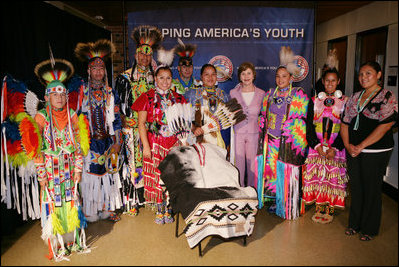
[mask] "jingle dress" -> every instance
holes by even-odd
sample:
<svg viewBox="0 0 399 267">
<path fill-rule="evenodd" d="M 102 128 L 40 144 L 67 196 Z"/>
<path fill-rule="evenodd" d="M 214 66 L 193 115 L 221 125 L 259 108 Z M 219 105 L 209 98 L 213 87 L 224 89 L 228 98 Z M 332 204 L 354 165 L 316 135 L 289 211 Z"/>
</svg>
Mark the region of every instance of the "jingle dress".
<svg viewBox="0 0 399 267">
<path fill-rule="evenodd" d="M 275 198 L 276 206 L 276 214 L 281 217 L 287 219 L 296 219 L 299 215 L 300 203 L 300 183 L 301 167 L 304 161 L 307 144 L 306 137 L 306 118 L 308 103 L 308 98 L 301 87 L 289 87 L 282 90 L 288 90 L 288 94 L 285 98 L 277 96 L 277 92 L 278 88 L 271 88 L 266 94 L 263 100 L 259 121 L 260 131 L 257 158 L 257 185 L 259 204 L 259 209 L 263 206 L 265 201 L 271 201 Z"/>
<path fill-rule="evenodd" d="M 309 152 L 305 163 L 303 175 L 303 199 L 307 205 L 315 202 L 320 205 L 327 204 L 331 207 L 341 208 L 345 207 L 346 188 L 348 180 L 348 176 L 346 172 L 346 160 L 345 149 L 340 134 L 341 116 L 343 112 L 346 101 L 346 96 L 339 97 L 332 96 L 323 98 L 313 97 L 309 105 L 307 125 L 307 139 L 309 146 Z M 324 157 L 320 156 L 316 149 L 319 146 L 323 146 L 325 152 L 329 148 L 333 148 L 336 153 L 334 158 L 330 160 Z"/>
</svg>

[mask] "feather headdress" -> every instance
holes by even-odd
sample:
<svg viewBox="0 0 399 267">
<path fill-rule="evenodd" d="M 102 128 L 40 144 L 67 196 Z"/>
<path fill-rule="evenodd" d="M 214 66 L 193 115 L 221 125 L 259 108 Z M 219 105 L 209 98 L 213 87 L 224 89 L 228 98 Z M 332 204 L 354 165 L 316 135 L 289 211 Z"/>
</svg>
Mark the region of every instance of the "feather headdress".
<svg viewBox="0 0 399 267">
<path fill-rule="evenodd" d="M 51 91 L 58 92 L 62 92 L 59 90 L 65 90 L 66 93 L 66 88 L 63 83 L 69 79 L 73 75 L 74 71 L 74 67 L 69 61 L 62 59 L 54 59 L 54 62 L 50 59 L 37 64 L 34 70 L 35 75 L 36 75 L 41 83 L 46 86 L 46 94 L 53 92 Z"/>
<path fill-rule="evenodd" d="M 136 49 L 136 53 L 140 52 L 148 55 L 152 55 L 153 54 L 153 50 L 156 50 L 162 41 L 163 37 L 161 32 L 157 27 L 148 25 L 140 25 L 133 29 L 131 36 L 131 37 L 135 42 L 137 47 Z"/>
<path fill-rule="evenodd" d="M 90 61 L 95 58 L 100 58 L 105 62 L 112 57 L 112 56 L 116 51 L 114 44 L 110 41 L 106 39 L 101 39 L 93 43 L 94 42 L 82 43 L 78 43 L 74 51 L 76 57 L 80 60 L 84 62 L 86 61 Z"/>
<path fill-rule="evenodd" d="M 279 53 L 280 62 L 280 66 L 284 66 L 291 75 L 296 75 L 299 73 L 300 69 L 296 64 L 295 61 L 295 56 L 292 50 L 289 46 L 282 46 Z"/>
<path fill-rule="evenodd" d="M 339 62 L 337 58 L 337 51 L 334 47 L 334 49 L 330 49 L 327 56 L 326 65 L 331 69 L 336 68 L 338 71 L 338 64 Z"/>
<path fill-rule="evenodd" d="M 180 38 L 178 38 L 178 43 L 179 43 L 175 48 L 175 53 L 180 57 L 179 61 L 179 65 L 192 65 L 192 58 L 194 55 L 196 51 L 197 47 L 196 45 L 188 44 L 184 44 Z M 182 63 L 185 62 L 185 64 Z"/>
</svg>

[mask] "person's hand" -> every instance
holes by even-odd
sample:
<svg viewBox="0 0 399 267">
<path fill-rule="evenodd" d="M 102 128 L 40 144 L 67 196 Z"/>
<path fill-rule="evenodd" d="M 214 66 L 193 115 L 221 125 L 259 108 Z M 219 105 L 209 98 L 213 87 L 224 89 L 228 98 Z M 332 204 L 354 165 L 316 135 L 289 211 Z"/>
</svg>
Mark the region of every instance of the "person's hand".
<svg viewBox="0 0 399 267">
<path fill-rule="evenodd" d="M 80 172 L 74 172 L 74 174 L 73 179 L 75 184 L 80 182 L 81 180 L 82 173 Z"/>
<path fill-rule="evenodd" d="M 48 181 L 49 180 L 45 179 L 39 182 L 42 190 L 44 190 L 44 188 L 48 186 Z"/>
<path fill-rule="evenodd" d="M 193 132 L 195 136 L 199 136 L 204 134 L 204 132 L 202 128 L 200 127 L 196 127 Z"/>
<path fill-rule="evenodd" d="M 326 153 L 323 151 L 323 147 L 324 146 L 320 145 L 316 147 L 316 149 L 318 153 L 321 157 L 326 157 Z"/>
<path fill-rule="evenodd" d="M 144 148 L 143 149 L 143 158 L 151 159 L 151 150 L 148 146 L 148 148 L 146 147 Z"/>
<path fill-rule="evenodd" d="M 326 155 L 327 159 L 331 160 L 334 159 L 334 158 L 336 154 L 336 153 L 335 149 L 331 148 L 330 148 L 326 151 Z"/>
<path fill-rule="evenodd" d="M 355 146 L 353 146 L 353 151 L 355 155 L 355 157 L 359 155 L 362 151 L 363 150 L 363 146 L 359 145 Z"/>
<path fill-rule="evenodd" d="M 358 150 L 353 144 L 349 144 L 348 148 L 347 149 L 348 152 L 353 158 L 358 156 L 359 155 L 361 151 Z"/>
<path fill-rule="evenodd" d="M 120 144 L 113 144 L 111 147 L 110 151 L 111 153 L 115 153 L 118 154 L 120 152 L 121 146 Z"/>
</svg>

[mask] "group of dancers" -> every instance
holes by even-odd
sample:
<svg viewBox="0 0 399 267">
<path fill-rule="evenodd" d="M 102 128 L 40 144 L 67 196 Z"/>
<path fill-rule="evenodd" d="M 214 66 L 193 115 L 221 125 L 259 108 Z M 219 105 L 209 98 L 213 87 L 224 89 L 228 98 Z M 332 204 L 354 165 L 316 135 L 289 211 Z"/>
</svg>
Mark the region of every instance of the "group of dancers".
<svg viewBox="0 0 399 267">
<path fill-rule="evenodd" d="M 332 222 L 335 208 L 344 208 L 348 181 L 347 160 L 349 147 L 352 158 L 361 152 L 351 147 L 353 135 L 341 137 L 341 125 L 352 125 L 352 117 L 361 130 L 366 120 L 358 116 L 382 89 L 376 89 L 364 99 L 357 95 L 359 110 L 346 105 L 354 101 L 337 89 L 340 79 L 333 53 L 329 55 L 329 65 L 322 75 L 322 82 L 325 90 L 311 97 L 307 95 L 304 89 L 293 85 L 293 76 L 299 72 L 299 67 L 295 64 L 293 51 L 288 47 L 282 47 L 280 53 L 280 66 L 276 69 L 275 87 L 265 90 L 255 86 L 256 70 L 251 62 L 243 62 L 238 69 L 239 84 L 227 93 L 217 86 L 217 68 L 210 64 L 202 65 L 200 81 L 193 77 L 193 59 L 197 46 L 180 42 L 172 51 L 166 51 L 160 46 L 163 39 L 160 29 L 144 24 L 135 28 L 131 35 L 137 46 L 132 67 L 118 76 L 112 89 L 107 76 L 106 63 L 115 51 L 114 45 L 108 40 L 77 44 L 75 54 L 78 59 L 87 62 L 88 79 L 74 79 L 78 86 L 76 97 L 72 97 L 66 83 L 72 79 L 74 68 L 69 61 L 52 57 L 36 66 L 35 73 L 45 87 L 45 108 L 32 113 L 30 140 L 38 140 L 32 145 L 23 137 L 30 133 L 21 131 L 22 145 L 35 166 L 37 180 L 40 185 L 40 201 L 43 238 L 49 245 L 49 257 L 60 261 L 73 251 L 88 251 L 84 230 L 89 222 L 105 219 L 120 221 L 120 211 L 135 216 L 144 206 L 154 211 L 156 224 L 173 223 L 173 216 L 167 189 L 160 178 L 159 165 L 173 147 L 205 142 L 214 144 L 230 151 L 229 159 L 239 170 L 241 186 L 253 186 L 258 190 L 259 208 L 267 206 L 268 210 L 285 219 L 295 219 L 305 212 L 305 206 L 316 202 L 316 212 L 311 219 L 319 224 Z M 178 104 L 185 108 L 189 128 L 184 136 L 171 129 L 166 110 Z M 392 93 L 380 99 L 382 103 L 370 113 L 384 105 L 391 105 L 380 117 L 365 115 L 392 125 L 397 119 L 397 104 Z M 358 216 L 350 222 L 347 234 L 352 235 L 360 231 L 366 231 L 361 224 L 367 217 Z M 175 53 L 178 57 L 178 77 L 173 79 L 171 67 Z M 223 138 L 222 131 L 231 131 L 233 150 Z M 152 63 L 154 51 L 157 51 L 159 65 L 155 70 Z M 374 232 L 365 232 L 369 238 L 378 233 Z M 362 212 L 366 208 L 359 202 Z M 391 131 L 389 126 L 384 133 Z"/>
</svg>

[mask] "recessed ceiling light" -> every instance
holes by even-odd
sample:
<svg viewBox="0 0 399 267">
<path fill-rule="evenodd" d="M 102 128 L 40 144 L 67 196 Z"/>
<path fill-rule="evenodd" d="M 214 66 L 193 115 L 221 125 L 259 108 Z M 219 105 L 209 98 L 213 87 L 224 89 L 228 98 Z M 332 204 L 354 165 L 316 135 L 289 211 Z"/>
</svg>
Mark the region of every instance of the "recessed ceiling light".
<svg viewBox="0 0 399 267">
<path fill-rule="evenodd" d="M 96 14 L 95 19 L 101 21 L 104 19 L 103 16 L 99 15 L 97 15 Z"/>
</svg>

